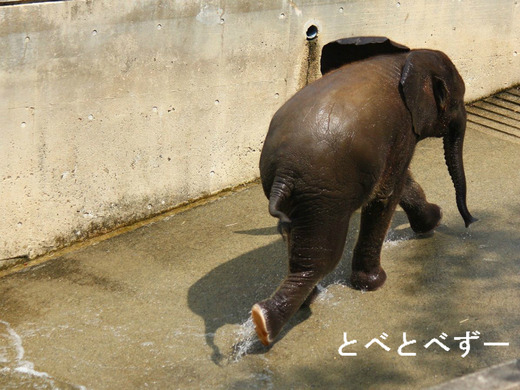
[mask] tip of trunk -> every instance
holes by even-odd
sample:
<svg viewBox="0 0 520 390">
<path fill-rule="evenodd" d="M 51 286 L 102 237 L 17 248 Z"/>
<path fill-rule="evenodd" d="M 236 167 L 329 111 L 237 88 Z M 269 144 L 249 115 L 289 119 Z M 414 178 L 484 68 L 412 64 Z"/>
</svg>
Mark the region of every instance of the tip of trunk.
<svg viewBox="0 0 520 390">
<path fill-rule="evenodd" d="M 467 228 L 473 223 L 478 221 L 480 219 L 475 218 L 470 215 L 469 217 L 464 219 L 465 223 L 465 227 Z"/>
</svg>

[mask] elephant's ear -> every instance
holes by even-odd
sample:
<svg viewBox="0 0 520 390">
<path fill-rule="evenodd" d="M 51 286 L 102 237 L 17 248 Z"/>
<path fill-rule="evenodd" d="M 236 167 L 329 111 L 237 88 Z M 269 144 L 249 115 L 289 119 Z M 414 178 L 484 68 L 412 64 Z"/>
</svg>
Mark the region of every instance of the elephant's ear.
<svg viewBox="0 0 520 390">
<path fill-rule="evenodd" d="M 447 85 L 447 76 L 449 71 L 446 66 L 445 56 L 443 53 L 434 51 L 413 51 L 408 56 L 403 69 L 400 82 L 405 103 L 412 116 L 413 130 L 421 139 L 430 136 L 435 136 L 435 124 L 438 119 L 440 113 L 447 109 L 449 91 Z"/>
<path fill-rule="evenodd" d="M 411 50 L 407 47 L 392 41 L 385 37 L 353 37 L 336 40 L 325 45 L 322 50 L 320 69 L 323 75 L 346 64 L 365 59 L 377 55 L 410 51 Z"/>
</svg>

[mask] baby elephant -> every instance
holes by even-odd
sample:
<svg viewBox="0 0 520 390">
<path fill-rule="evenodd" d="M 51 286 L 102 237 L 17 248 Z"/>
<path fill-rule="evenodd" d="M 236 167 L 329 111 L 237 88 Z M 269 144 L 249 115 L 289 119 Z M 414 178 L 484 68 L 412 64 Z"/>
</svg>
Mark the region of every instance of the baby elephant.
<svg viewBox="0 0 520 390">
<path fill-rule="evenodd" d="M 466 113 L 464 105 L 464 82 L 450 59 L 442 52 L 430 50 L 411 50 L 384 37 L 358 37 L 338 40 L 325 45 L 322 51 L 321 66 L 323 77 L 299 91 L 278 110 L 272 119 L 260 159 L 260 170 L 263 189 L 269 200 L 269 213 L 279 219 L 279 229 L 287 242 L 289 255 L 289 274 L 270 298 L 255 304 L 251 311 L 258 336 L 264 345 L 271 343 L 293 314 L 305 303 L 309 303 L 317 293 L 316 284 L 335 268 L 342 256 L 350 218 L 355 210 L 362 208 L 360 231 L 353 255 L 351 283 L 356 289 L 375 290 L 383 285 L 386 275 L 380 264 L 380 252 L 396 206 L 400 205 L 407 214 L 411 227 L 417 233 L 428 233 L 438 226 L 442 215 L 439 206 L 428 202 L 421 187 L 414 180 L 408 168 L 417 142 L 427 137 L 443 137 L 446 163 L 455 188 L 458 209 L 467 227 L 475 220 L 466 207 L 466 183 L 463 165 L 463 143 L 466 125 Z"/>
</svg>

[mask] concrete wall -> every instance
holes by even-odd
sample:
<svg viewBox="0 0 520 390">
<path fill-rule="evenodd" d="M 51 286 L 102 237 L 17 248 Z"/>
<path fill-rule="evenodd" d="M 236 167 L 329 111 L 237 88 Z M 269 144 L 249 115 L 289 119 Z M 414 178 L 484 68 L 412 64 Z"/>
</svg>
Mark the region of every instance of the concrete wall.
<svg viewBox="0 0 520 390">
<path fill-rule="evenodd" d="M 437 1 L 403 0 L 295 1 L 283 0 L 183 1 L 179 0 L 76 0 L 72 1 L 0 6 L 0 258 L 33 257 L 94 234 L 164 211 L 184 202 L 258 177 L 257 165 L 262 144 L 271 115 L 294 92 L 315 76 L 315 50 L 330 40 L 357 35 L 384 35 L 411 47 L 441 48 L 454 60 L 466 82 L 469 101 L 520 82 L 520 2 L 512 0 L 441 0 Z M 309 48 L 305 33 L 312 23 L 319 28 L 318 40 Z"/>
</svg>

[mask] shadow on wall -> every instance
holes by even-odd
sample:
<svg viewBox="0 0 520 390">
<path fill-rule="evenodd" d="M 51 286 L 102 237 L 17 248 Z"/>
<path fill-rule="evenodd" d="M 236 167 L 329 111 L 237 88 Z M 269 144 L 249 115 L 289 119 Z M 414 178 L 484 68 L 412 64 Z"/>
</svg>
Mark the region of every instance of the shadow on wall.
<svg viewBox="0 0 520 390">
<path fill-rule="evenodd" d="M 519 272 L 520 234 L 510 226 L 505 226 L 502 232 L 487 226 L 486 221 L 496 221 L 498 217 L 477 210 L 480 222 L 466 231 L 462 224 L 449 227 L 443 224 L 437 229 L 438 234 L 422 239 L 415 236 L 409 227 L 396 229 L 400 225 L 407 224 L 406 215 L 401 211 L 396 212 L 388 237 L 393 241 L 420 240 L 420 244 L 399 254 L 397 267 L 419 267 L 418 271 L 412 275 L 414 279 L 409 284 L 403 283 L 402 295 L 417 294 L 416 287 L 424 294 L 434 295 L 423 308 L 417 308 L 424 320 L 414 325 L 417 329 L 408 329 L 420 333 L 433 317 L 440 315 L 444 317 L 457 315 L 458 305 L 457 296 L 462 280 L 489 281 L 492 289 L 511 289 L 510 285 L 495 284 L 491 282 Z M 222 353 L 214 341 L 215 334 L 219 328 L 227 324 L 243 324 L 249 317 L 251 308 L 254 303 L 271 295 L 286 275 L 287 263 L 287 251 L 281 239 L 274 243 L 241 255 L 215 268 L 190 287 L 188 294 L 188 304 L 191 310 L 204 319 L 206 343 L 213 349 L 212 359 L 217 365 L 230 356 Z M 358 232 L 359 212 L 352 217 L 351 226 L 342 260 L 334 272 L 327 276 L 320 284 L 324 287 L 334 284 L 348 284 L 352 253 Z M 305 308 L 300 310 L 283 330 L 277 341 L 281 340 L 290 330 L 311 316 L 311 309 Z M 264 235 L 277 234 L 275 226 L 269 228 L 235 232 L 239 234 Z M 487 254 L 493 253 L 497 258 L 508 259 L 504 267 L 497 267 L 496 263 L 481 260 Z M 257 342 L 247 353 L 264 353 L 270 349 Z M 385 257 L 385 248 L 381 255 Z M 520 288 L 520 281 L 515 287 Z"/>
</svg>

